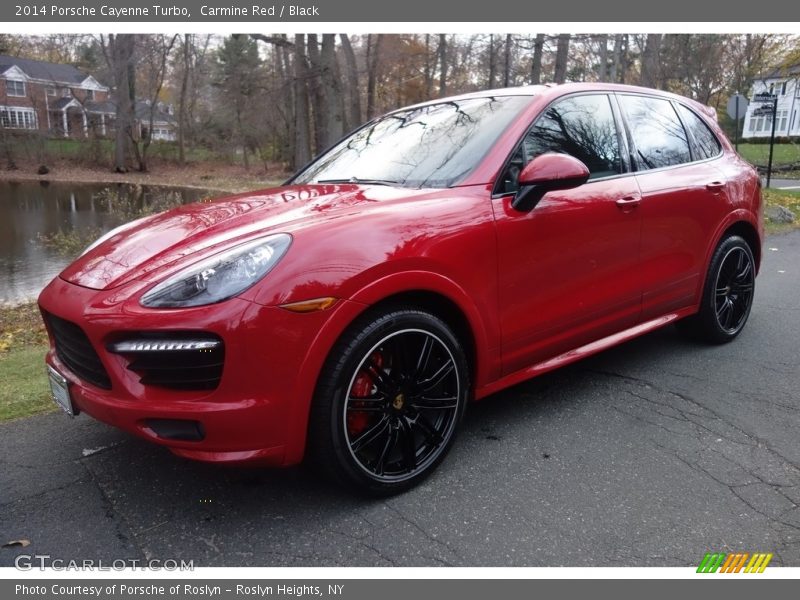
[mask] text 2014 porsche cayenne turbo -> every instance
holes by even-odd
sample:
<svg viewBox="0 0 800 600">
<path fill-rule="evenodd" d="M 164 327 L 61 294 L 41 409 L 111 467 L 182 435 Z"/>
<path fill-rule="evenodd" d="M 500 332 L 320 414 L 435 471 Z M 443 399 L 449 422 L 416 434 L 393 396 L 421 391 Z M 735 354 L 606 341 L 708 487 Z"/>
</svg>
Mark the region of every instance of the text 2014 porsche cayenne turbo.
<svg viewBox="0 0 800 600">
<path fill-rule="evenodd" d="M 570 84 L 490 91 L 437 100 L 399 110 L 368 123 L 317 158 L 282 187 L 186 206 L 128 224 L 102 237 L 46 287 L 38 300 L 52 341 L 47 360 L 54 397 L 69 413 L 81 412 L 161 444 L 180 456 L 215 462 L 292 465 L 308 456 L 337 478 L 364 491 L 384 495 L 408 488 L 433 470 L 451 446 L 468 402 L 673 322 L 710 342 L 729 342 L 742 331 L 751 308 L 763 234 L 760 182 L 755 170 L 738 157 L 716 123 L 711 109 L 680 96 L 629 86 Z"/>
</svg>

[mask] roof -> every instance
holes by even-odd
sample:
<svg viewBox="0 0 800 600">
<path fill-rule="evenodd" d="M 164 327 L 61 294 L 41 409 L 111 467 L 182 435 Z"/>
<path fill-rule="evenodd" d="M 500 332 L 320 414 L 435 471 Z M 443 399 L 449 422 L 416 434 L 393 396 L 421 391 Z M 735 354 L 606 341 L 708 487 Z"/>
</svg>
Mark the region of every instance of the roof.
<svg viewBox="0 0 800 600">
<path fill-rule="evenodd" d="M 30 78 L 77 85 L 83 83 L 90 75 L 82 71 L 73 65 L 53 63 L 5 55 L 0 55 L 0 73 L 4 72 L 10 67 L 15 66 L 21 70 Z"/>
<path fill-rule="evenodd" d="M 88 112 L 99 114 L 99 113 L 112 114 L 116 113 L 116 102 L 112 99 L 100 102 L 94 101 L 87 101 L 84 105 Z M 150 118 L 150 104 L 143 100 L 137 100 L 135 106 L 135 118 L 143 122 L 147 122 Z M 153 112 L 153 119 L 154 123 L 176 124 L 176 120 L 174 116 L 157 107 Z"/>
<path fill-rule="evenodd" d="M 796 64 L 794 65 L 789 65 L 779 66 L 761 77 L 763 79 L 777 79 L 786 78 L 792 76 L 796 76 L 800 75 L 800 64 Z"/>
</svg>

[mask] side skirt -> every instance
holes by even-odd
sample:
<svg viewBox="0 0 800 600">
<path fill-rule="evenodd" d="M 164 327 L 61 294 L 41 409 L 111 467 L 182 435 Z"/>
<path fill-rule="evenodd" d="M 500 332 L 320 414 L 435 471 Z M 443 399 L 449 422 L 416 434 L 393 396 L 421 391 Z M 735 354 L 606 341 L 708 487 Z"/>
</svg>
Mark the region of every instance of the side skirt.
<svg viewBox="0 0 800 600">
<path fill-rule="evenodd" d="M 687 307 L 667 314 L 606 337 L 537 364 L 519 370 L 490 383 L 476 390 L 475 399 L 480 400 L 503 389 L 507 388 L 529 379 L 582 359 L 662 327 L 696 312 L 697 307 Z"/>
</svg>

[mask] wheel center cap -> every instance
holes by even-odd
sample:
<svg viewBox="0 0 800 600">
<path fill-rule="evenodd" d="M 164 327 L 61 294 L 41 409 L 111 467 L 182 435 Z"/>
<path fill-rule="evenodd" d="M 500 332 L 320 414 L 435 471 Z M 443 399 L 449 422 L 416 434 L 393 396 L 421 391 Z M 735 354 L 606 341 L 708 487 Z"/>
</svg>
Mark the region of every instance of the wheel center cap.
<svg viewBox="0 0 800 600">
<path fill-rule="evenodd" d="M 405 398 L 403 393 L 397 394 L 392 403 L 393 408 L 397 410 L 401 410 L 404 406 Z"/>
</svg>

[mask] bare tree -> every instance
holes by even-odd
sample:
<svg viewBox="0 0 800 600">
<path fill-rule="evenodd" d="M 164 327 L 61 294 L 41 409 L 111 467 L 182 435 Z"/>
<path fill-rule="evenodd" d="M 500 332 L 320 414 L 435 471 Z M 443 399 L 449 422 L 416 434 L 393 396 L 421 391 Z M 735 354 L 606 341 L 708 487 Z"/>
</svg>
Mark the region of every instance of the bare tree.
<svg viewBox="0 0 800 600">
<path fill-rule="evenodd" d="M 659 70 L 660 62 L 660 51 L 662 39 L 662 34 L 648 34 L 645 39 L 644 46 L 642 53 L 640 83 L 646 87 L 657 87 L 659 82 L 660 76 Z"/>
<path fill-rule="evenodd" d="M 598 55 L 599 62 L 598 69 L 598 81 L 603 82 L 607 81 L 608 73 L 608 34 L 603 34 L 598 37 L 599 50 Z"/>
<path fill-rule="evenodd" d="M 374 43 L 372 42 L 373 36 L 368 34 L 367 39 L 366 55 L 367 63 L 367 73 L 368 77 L 367 84 L 367 118 L 370 119 L 375 116 L 376 92 L 379 66 L 381 61 L 381 48 L 383 41 L 383 34 L 376 34 Z"/>
<path fill-rule="evenodd" d="M 447 36 L 444 34 L 439 34 L 439 45 L 438 50 L 440 70 L 439 87 L 439 96 L 442 97 L 447 95 L 448 54 L 448 49 Z"/>
<path fill-rule="evenodd" d="M 545 43 L 545 34 L 540 33 L 536 35 L 533 47 L 533 54 L 531 68 L 531 84 L 536 85 L 541 83 L 542 63 L 544 43 Z"/>
<path fill-rule="evenodd" d="M 566 81 L 569 54 L 570 38 L 570 34 L 559 34 L 557 40 L 557 45 L 554 74 L 554 81 L 560 84 Z"/>
<path fill-rule="evenodd" d="M 311 158 L 309 127 L 309 97 L 307 85 L 309 76 L 306 52 L 306 42 L 304 34 L 294 34 L 294 86 L 295 108 L 295 122 L 294 167 L 298 168 L 309 162 Z"/>
<path fill-rule="evenodd" d="M 132 34 L 110 34 L 106 37 L 101 35 L 101 43 L 104 55 L 113 79 L 115 92 L 115 125 L 114 168 L 116 172 L 124 173 L 128 171 L 127 156 L 127 149 L 129 141 L 133 136 L 134 114 L 133 101 L 135 90 L 135 67 L 134 56 L 136 41 L 136 36 Z"/>
<path fill-rule="evenodd" d="M 340 34 L 340 40 L 345 60 L 346 70 L 348 85 L 349 108 L 348 117 L 348 125 L 351 129 L 361 124 L 362 120 L 361 111 L 360 91 L 357 62 L 354 51 L 348 35 L 344 34 Z"/>
</svg>

